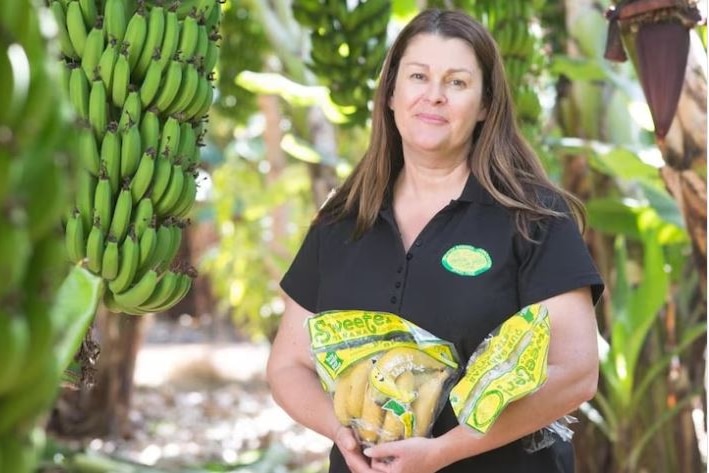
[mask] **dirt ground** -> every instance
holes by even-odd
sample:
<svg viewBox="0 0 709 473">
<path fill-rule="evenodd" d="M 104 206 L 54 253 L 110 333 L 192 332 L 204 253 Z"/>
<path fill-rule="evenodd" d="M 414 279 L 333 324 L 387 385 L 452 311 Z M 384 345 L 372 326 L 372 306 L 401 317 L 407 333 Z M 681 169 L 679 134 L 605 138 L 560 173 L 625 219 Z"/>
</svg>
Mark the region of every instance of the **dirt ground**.
<svg viewBox="0 0 709 473">
<path fill-rule="evenodd" d="M 273 401 L 264 376 L 269 347 L 266 343 L 253 343 L 238 339 L 227 325 L 202 322 L 198 327 L 190 317 L 177 323 L 153 319 L 137 359 L 131 417 L 135 427 L 133 439 L 107 442 L 94 440 L 91 445 L 92 450 L 166 471 L 182 472 L 203 470 L 209 462 L 221 471 L 229 471 L 259 460 L 269 462 L 268 473 L 290 472 L 315 473 L 325 471 L 325 460 L 331 443 L 327 439 L 298 425 Z M 226 470 L 216 465 L 232 466 Z"/>
</svg>

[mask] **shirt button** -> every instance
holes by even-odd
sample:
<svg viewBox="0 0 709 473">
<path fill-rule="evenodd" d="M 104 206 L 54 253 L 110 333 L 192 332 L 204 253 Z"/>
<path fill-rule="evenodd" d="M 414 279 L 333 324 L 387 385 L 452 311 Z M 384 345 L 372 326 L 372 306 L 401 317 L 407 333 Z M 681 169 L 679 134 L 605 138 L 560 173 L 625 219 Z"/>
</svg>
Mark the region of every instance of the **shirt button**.
<svg viewBox="0 0 709 473">
<path fill-rule="evenodd" d="M 402 287 L 401 286 L 401 282 L 396 281 L 398 282 L 395 283 L 395 287 L 398 288 Z"/>
<path fill-rule="evenodd" d="M 395 304 L 397 301 L 397 299 L 394 295 L 390 300 L 392 304 Z"/>
<path fill-rule="evenodd" d="M 400 266 L 399 268 L 398 266 L 397 273 L 401 273 L 403 270 L 403 266 Z"/>
<path fill-rule="evenodd" d="M 416 241 L 415 244 L 416 247 L 420 247 L 421 245 L 421 241 Z"/>
<path fill-rule="evenodd" d="M 413 258 L 413 254 L 411 253 L 407 253 L 406 258 L 407 260 L 411 260 Z"/>
</svg>

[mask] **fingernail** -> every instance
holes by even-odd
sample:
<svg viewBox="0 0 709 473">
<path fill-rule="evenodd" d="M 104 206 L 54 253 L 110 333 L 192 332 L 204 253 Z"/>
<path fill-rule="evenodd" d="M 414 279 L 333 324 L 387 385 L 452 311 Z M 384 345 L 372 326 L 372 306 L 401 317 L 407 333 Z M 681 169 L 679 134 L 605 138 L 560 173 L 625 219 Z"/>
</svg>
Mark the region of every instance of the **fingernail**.
<svg viewBox="0 0 709 473">
<path fill-rule="evenodd" d="M 363 453 L 364 455 L 369 457 L 371 453 L 371 448 L 367 448 L 365 449 L 364 449 Z"/>
</svg>

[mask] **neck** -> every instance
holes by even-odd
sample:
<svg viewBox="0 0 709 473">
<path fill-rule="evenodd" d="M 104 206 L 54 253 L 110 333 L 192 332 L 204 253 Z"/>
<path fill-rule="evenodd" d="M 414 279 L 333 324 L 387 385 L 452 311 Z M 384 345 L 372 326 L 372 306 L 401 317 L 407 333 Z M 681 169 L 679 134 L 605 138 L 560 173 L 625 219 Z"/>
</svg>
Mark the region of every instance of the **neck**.
<svg viewBox="0 0 709 473">
<path fill-rule="evenodd" d="M 459 197 L 470 173 L 467 161 L 462 160 L 456 163 L 437 163 L 430 165 L 423 163 L 414 163 L 410 161 L 406 161 L 395 183 L 395 197 L 423 203 L 446 202 Z"/>
</svg>

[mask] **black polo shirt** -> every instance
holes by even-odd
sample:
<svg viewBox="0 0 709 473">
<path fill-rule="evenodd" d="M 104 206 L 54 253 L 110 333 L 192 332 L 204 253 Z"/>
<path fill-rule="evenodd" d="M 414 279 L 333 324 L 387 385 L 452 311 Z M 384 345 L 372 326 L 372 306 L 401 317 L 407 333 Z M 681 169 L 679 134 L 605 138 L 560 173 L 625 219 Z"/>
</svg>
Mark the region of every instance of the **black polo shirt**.
<svg viewBox="0 0 709 473">
<path fill-rule="evenodd" d="M 438 212 L 425 227 L 407 252 L 404 247 L 389 203 L 384 205 L 373 227 L 359 239 L 353 241 L 354 217 L 331 223 L 320 222 L 311 227 L 291 266 L 281 282 L 282 289 L 300 305 L 314 313 L 329 310 L 360 309 L 396 313 L 441 338 L 454 343 L 464 365 L 482 340 L 508 317 L 525 306 L 580 287 L 591 286 L 594 304 L 603 292 L 603 283 L 575 223 L 572 218 L 552 218 L 535 225 L 532 235 L 536 243 L 529 242 L 517 234 L 512 214 L 492 199 L 471 174 L 460 197 Z M 561 442 L 533 454 L 527 454 L 518 441 L 498 449 L 454 464 L 440 471 L 447 473 L 505 473 L 530 472 L 549 473 L 567 471 L 558 466 L 562 458 L 570 459 L 570 444 Z M 433 435 L 438 436 L 456 426 L 457 421 L 448 402 L 434 426 Z M 332 448 L 330 473 L 349 473 L 337 448 Z M 568 210 L 561 199 L 548 196 L 544 199 L 558 210 Z"/>
</svg>

